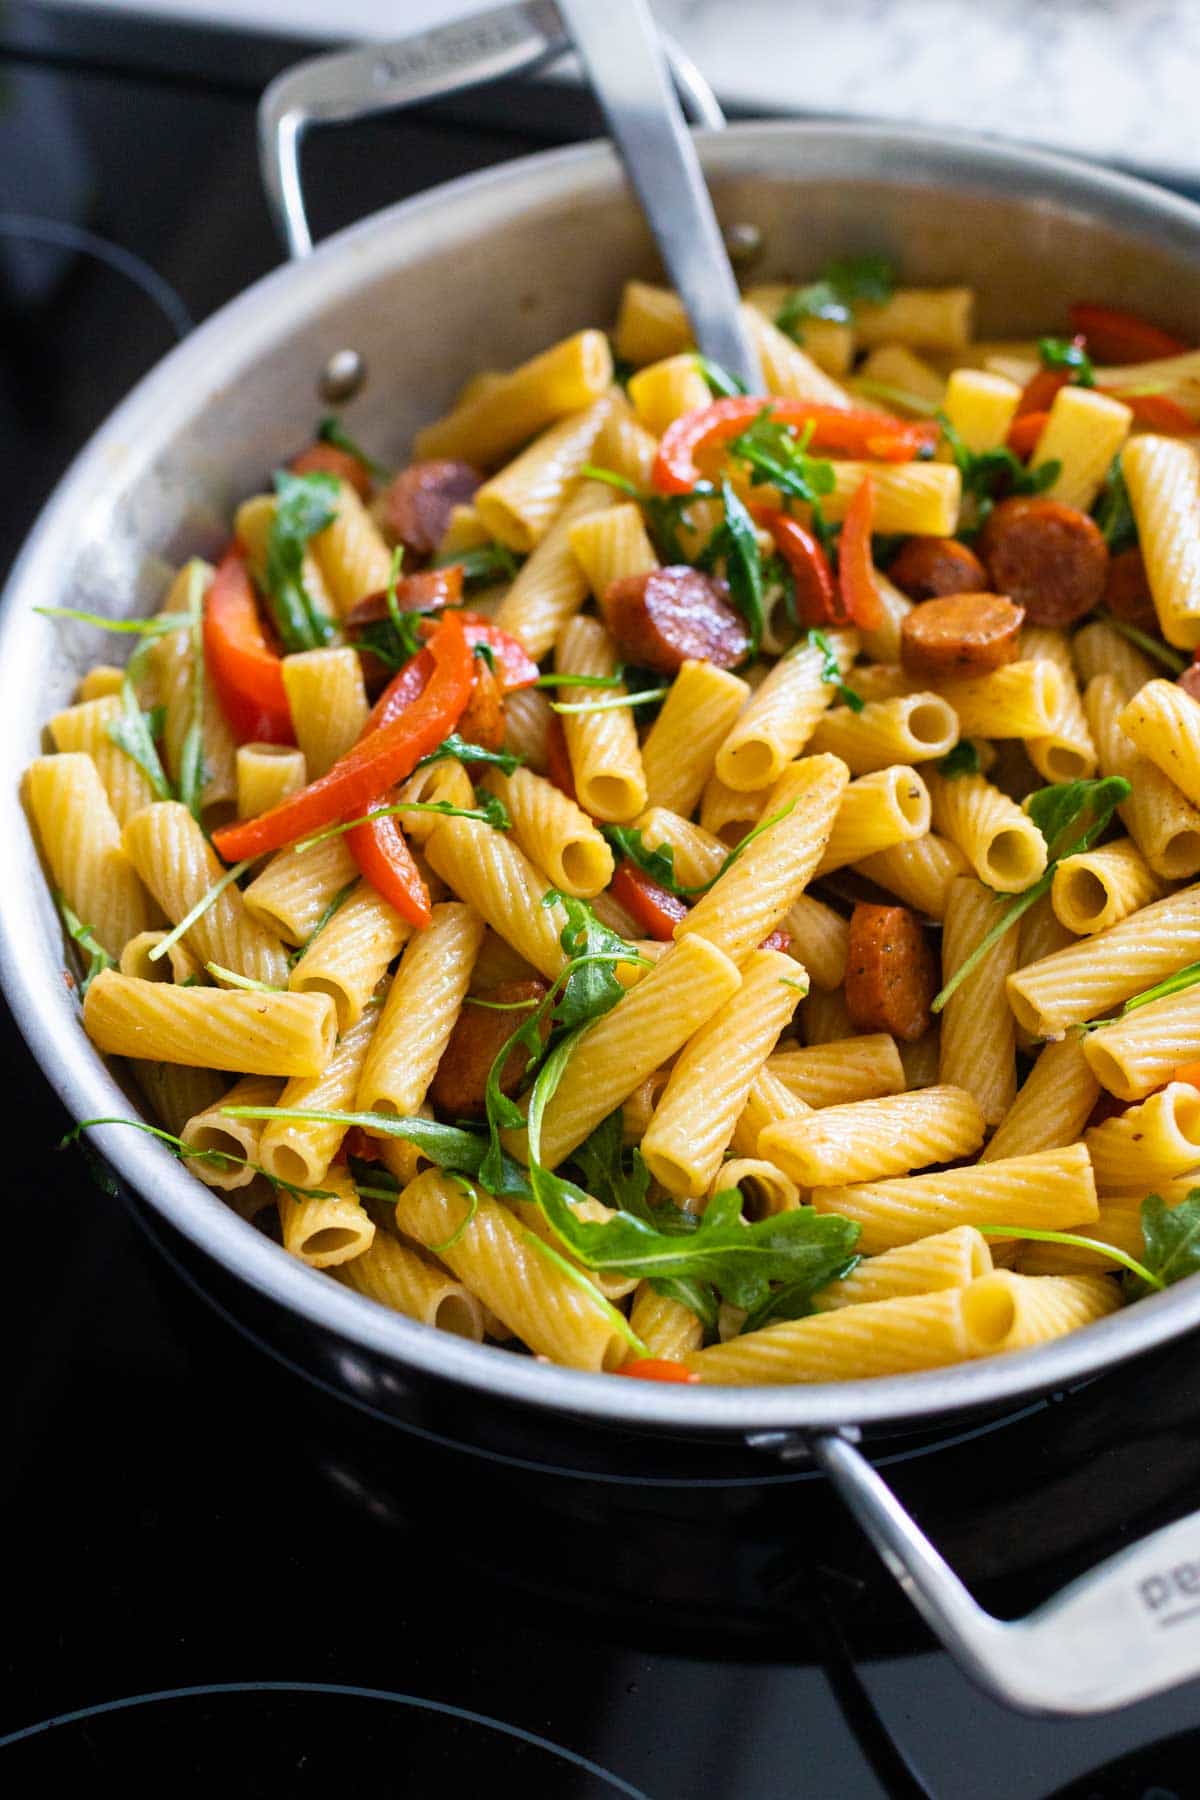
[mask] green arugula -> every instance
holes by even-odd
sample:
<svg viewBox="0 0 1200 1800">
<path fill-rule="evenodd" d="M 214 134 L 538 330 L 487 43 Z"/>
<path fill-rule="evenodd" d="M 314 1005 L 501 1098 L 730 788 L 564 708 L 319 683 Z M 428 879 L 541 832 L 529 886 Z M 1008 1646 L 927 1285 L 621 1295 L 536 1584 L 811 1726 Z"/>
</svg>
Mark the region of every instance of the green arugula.
<svg viewBox="0 0 1200 1800">
<path fill-rule="evenodd" d="M 613 695 L 598 700 L 570 702 L 553 701 L 549 703 L 552 711 L 564 715 L 585 714 L 624 708 L 635 708 L 641 705 L 658 702 L 666 698 L 670 691 L 668 686 L 645 688 L 625 694 Z"/>
<path fill-rule="evenodd" d="M 969 739 L 962 739 L 943 757 L 936 764 L 937 772 L 946 779 L 954 779 L 967 775 L 973 775 L 981 772 L 981 765 L 976 745 Z"/>
<path fill-rule="evenodd" d="M 830 262 L 815 282 L 793 290 L 788 294 L 775 319 L 776 326 L 799 343 L 803 342 L 803 320 L 820 319 L 838 323 L 848 323 L 853 319 L 855 307 L 864 304 L 884 304 L 892 297 L 897 282 L 894 267 L 884 258 L 874 254 Z"/>
<path fill-rule="evenodd" d="M 338 1198 L 334 1191 L 317 1187 L 302 1187 L 276 1175 L 251 1159 L 223 1150 L 190 1146 L 174 1134 L 141 1120 L 114 1116 L 90 1118 L 79 1122 L 61 1138 L 58 1148 L 64 1149 L 77 1144 L 86 1154 L 88 1150 L 83 1134 L 96 1127 L 114 1125 L 131 1127 L 164 1142 L 181 1161 L 200 1161 L 217 1168 L 248 1167 L 256 1174 L 264 1176 L 274 1188 L 300 1200 Z M 117 1189 L 106 1181 L 101 1183 L 109 1193 L 117 1193 Z M 95 1155 L 93 1151 L 87 1156 L 95 1171 Z"/>
<path fill-rule="evenodd" d="M 115 959 L 110 956 L 96 938 L 92 927 L 83 923 L 78 916 L 69 906 L 61 891 L 56 891 L 54 897 L 69 937 L 88 955 L 89 960 L 81 982 L 78 987 L 79 999 L 83 998 L 95 977 L 106 969 L 116 966 Z"/>
<path fill-rule="evenodd" d="M 836 477 L 832 461 L 808 455 L 807 450 L 813 431 L 811 424 L 798 435 L 773 415 L 769 404 L 765 404 L 761 412 L 729 445 L 729 454 L 747 466 L 752 487 L 770 483 L 785 496 L 803 501 L 814 508 L 814 530 L 819 536 L 829 531 L 820 512 L 820 502 L 835 491 Z"/>
<path fill-rule="evenodd" d="M 711 571 L 717 562 L 723 560 L 731 600 L 746 622 L 750 641 L 746 661 L 752 660 L 757 655 L 765 625 L 763 565 L 754 525 L 749 513 L 726 479 L 720 484 L 725 517 L 713 532 L 697 560 L 697 567 Z"/>
<path fill-rule="evenodd" d="M 999 918 L 932 1002 L 932 1011 L 938 1012 L 996 942 L 1051 888 L 1056 866 L 1064 857 L 1088 850 L 1107 828 L 1117 807 L 1129 797 L 1132 785 L 1122 777 L 1106 777 L 1101 779 L 1055 784 L 1037 791 L 1026 800 L 1024 808 L 1047 842 L 1048 864 L 1041 878 L 1021 893 L 995 897 L 1003 908 Z"/>
<path fill-rule="evenodd" d="M 308 541 L 336 518 L 339 488 L 336 478 L 320 473 L 299 476 L 280 468 L 274 475 L 277 503 L 267 545 L 266 572 L 267 598 L 282 645 L 287 653 L 322 647 L 330 641 L 334 630 L 330 621 L 321 613 L 303 584 L 303 558 Z"/>
<path fill-rule="evenodd" d="M 149 960 L 158 961 L 165 957 L 171 949 L 215 902 L 226 889 L 248 871 L 259 858 L 255 857 L 236 864 L 224 871 L 221 875 L 165 937 L 149 951 Z"/>
<path fill-rule="evenodd" d="M 434 557 L 430 566 L 436 568 L 459 565 L 463 569 L 463 588 L 469 592 L 477 588 L 515 578 L 524 559 L 517 556 L 506 546 L 494 540 L 469 549 L 448 552 Z"/>
<path fill-rule="evenodd" d="M 960 472 L 964 497 L 971 497 L 975 503 L 975 522 L 969 529 L 958 533 L 960 537 L 973 536 L 985 520 L 998 499 L 1012 495 L 1037 495 L 1052 486 L 1061 472 L 1061 463 L 1057 460 L 1048 461 L 1033 469 L 1028 468 L 1005 446 L 977 453 L 969 450 L 943 412 L 937 416 L 944 439 L 950 448 L 954 462 Z"/>
<path fill-rule="evenodd" d="M 701 353 L 697 352 L 695 357 L 696 365 L 714 397 L 719 398 L 737 397 L 745 395 L 747 391 L 746 385 L 716 362 Z"/>
<path fill-rule="evenodd" d="M 1080 1233 L 1002 1224 L 981 1224 L 974 1227 L 984 1235 L 1054 1243 L 1098 1252 L 1111 1259 L 1148 1287 L 1160 1288 L 1165 1284 L 1142 1263 L 1119 1247 Z"/>
<path fill-rule="evenodd" d="M 1071 1028 L 1081 1034 L 1086 1034 L 1103 1028 L 1126 1016 L 1133 1011 L 1186 990 L 1200 982 L 1200 960 L 1187 965 L 1161 981 L 1127 999 L 1112 1017 L 1081 1023 Z"/>
<path fill-rule="evenodd" d="M 319 420 L 316 434 L 318 441 L 328 444 L 350 455 L 363 464 L 374 479 L 383 479 L 387 473 L 386 468 L 374 459 L 345 431 L 336 415 L 326 415 Z"/>
<path fill-rule="evenodd" d="M 414 773 L 418 770 L 444 760 L 454 759 L 499 767 L 504 774 L 510 775 L 527 760 L 519 753 L 504 751 L 493 751 L 467 741 L 452 732 L 437 748 L 419 760 L 414 766 Z"/>
<path fill-rule="evenodd" d="M 1085 349 L 1074 341 L 1049 337 L 1043 337 L 1038 340 L 1039 357 L 1044 368 L 1056 371 L 1064 371 L 1070 374 L 1074 385 L 1090 389 L 1095 386 L 1094 364 Z"/>
<path fill-rule="evenodd" d="M 1107 472 L 1101 493 L 1093 509 L 1093 516 L 1104 536 L 1111 554 L 1115 555 L 1138 544 L 1138 533 L 1119 455 L 1114 457 Z"/>
<path fill-rule="evenodd" d="M 313 929 L 305 940 L 291 951 L 288 959 L 290 967 L 294 967 L 324 930 L 334 916 L 356 888 L 359 879 L 357 873 L 343 887 L 336 892 L 326 906 Z"/>
<path fill-rule="evenodd" d="M 191 622 L 189 613 L 158 614 L 149 618 L 136 620 L 114 619 L 89 611 L 66 607 L 35 607 L 32 611 L 44 617 L 69 619 L 111 632 L 153 638 L 186 629 Z"/>
<path fill-rule="evenodd" d="M 688 563 L 681 537 L 681 530 L 690 524 L 687 508 L 694 500 L 713 497 L 715 490 L 711 483 L 703 482 L 690 492 L 680 495 L 664 495 L 643 491 L 629 478 L 615 471 L 589 464 L 581 472 L 584 477 L 602 482 L 624 493 L 639 504 L 642 509 L 648 531 L 663 564 L 676 566 Z"/>
<path fill-rule="evenodd" d="M 435 1164 L 447 1172 L 481 1180 L 487 1191 L 499 1197 L 531 1199 L 532 1193 L 525 1170 L 502 1150 L 488 1180 L 480 1175 L 489 1147 L 487 1138 L 476 1130 L 439 1123 L 420 1116 L 397 1117 L 371 1112 L 359 1112 L 330 1109 L 291 1109 L 275 1107 L 224 1107 L 225 1116 L 258 1119 L 278 1119 L 335 1124 L 349 1129 L 356 1125 L 374 1133 L 414 1143 Z"/>
<path fill-rule="evenodd" d="M 1166 669 L 1174 678 L 1189 666 L 1187 658 L 1172 649 L 1159 639 L 1116 617 L 1102 608 L 1097 610 L 1095 617 L 1107 624 L 1116 632 Z"/>
<path fill-rule="evenodd" d="M 151 729 L 152 715 L 143 712 L 138 699 L 135 682 L 140 669 L 140 659 L 136 651 L 126 666 L 120 693 L 121 713 L 107 722 L 106 731 L 108 736 L 142 771 L 149 782 L 156 799 L 161 801 L 175 799 L 175 791 L 163 768 Z"/>
<path fill-rule="evenodd" d="M 430 813 L 473 820 L 486 824 L 497 830 L 504 831 L 511 829 L 512 821 L 501 797 L 488 794 L 482 805 L 474 808 L 458 807 L 447 801 L 401 801 L 387 806 L 374 808 L 366 814 L 344 821 L 297 841 L 292 848 L 296 854 L 303 854 L 322 843 L 375 820 L 412 812 Z"/>
<path fill-rule="evenodd" d="M 588 1194 L 613 1209 L 647 1217 L 650 1211 L 647 1197 L 650 1179 L 649 1172 L 639 1150 L 624 1144 L 622 1108 L 618 1108 L 604 1119 L 572 1154 L 570 1160 L 579 1173 Z"/>
<path fill-rule="evenodd" d="M 205 969 L 208 974 L 228 987 L 254 992 L 275 993 L 285 991 L 281 986 L 250 977 L 212 961 L 205 963 Z"/>
<path fill-rule="evenodd" d="M 533 684 L 537 688 L 551 689 L 567 686 L 575 686 L 598 689 L 613 689 L 622 685 L 624 678 L 624 666 L 619 664 L 613 673 L 604 675 L 577 675 L 560 672 L 547 673 L 538 676 Z"/>
<path fill-rule="evenodd" d="M 865 705 L 863 698 L 844 682 L 836 652 L 824 632 L 817 629 L 810 629 L 807 634 L 808 645 L 822 654 L 821 679 L 834 687 L 837 699 L 856 713 L 861 713 Z"/>
<path fill-rule="evenodd" d="M 353 626 L 355 648 L 368 651 L 393 672 L 402 668 L 420 652 L 424 641 L 421 630 L 425 615 L 415 610 L 401 608 L 398 601 L 397 588 L 404 551 L 403 545 L 397 545 L 393 551 L 385 597 L 388 617 Z"/>
<path fill-rule="evenodd" d="M 1163 1288 L 1200 1271 L 1200 1187 L 1190 1189 L 1185 1200 L 1173 1208 L 1167 1207 L 1161 1196 L 1152 1193 L 1144 1199 L 1141 1209 L 1145 1270 L 1128 1285 L 1131 1297 L 1137 1297 L 1150 1287 Z"/>
<path fill-rule="evenodd" d="M 675 872 L 673 847 L 668 841 L 652 849 L 647 845 L 640 827 L 603 825 L 602 832 L 619 855 L 627 857 L 661 886 L 679 898 L 687 899 L 707 893 L 734 864 L 753 841 L 790 814 L 797 803 L 793 800 L 768 817 L 757 822 L 726 855 L 713 876 L 701 883 L 690 885 L 680 883 Z"/>
</svg>

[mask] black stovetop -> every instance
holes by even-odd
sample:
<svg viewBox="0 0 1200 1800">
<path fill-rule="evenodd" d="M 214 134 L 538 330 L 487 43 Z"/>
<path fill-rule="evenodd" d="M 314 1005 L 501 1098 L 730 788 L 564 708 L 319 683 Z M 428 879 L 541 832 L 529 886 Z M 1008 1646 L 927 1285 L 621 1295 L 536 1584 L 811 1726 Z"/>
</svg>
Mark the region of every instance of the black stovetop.
<svg viewBox="0 0 1200 1800">
<path fill-rule="evenodd" d="M 8 1266 L 0 1317 L 4 1358 L 0 1538 L 7 1550 L 0 1619 L 0 1787 L 16 1796 L 41 1791 L 49 1778 L 113 1776 L 131 1793 L 327 1794 L 348 1784 L 409 1796 L 523 1790 L 544 1800 L 641 1793 L 654 1799 L 933 1796 L 940 1800 L 1038 1800 L 1055 1793 L 1105 1800 L 1185 1800 L 1200 1792 L 1200 1683 L 1104 1719 L 1057 1723 L 1017 1717 L 978 1695 L 932 1641 L 818 1477 L 714 1488 L 662 1488 L 525 1471 L 409 1438 L 330 1399 L 244 1341 L 149 1241 L 139 1220 L 89 1184 L 80 1164 L 52 1149 L 67 1121 L 9 1022 L 2 1021 Z M 0 572 L 73 452 L 185 323 L 202 317 L 279 260 L 255 176 L 256 88 L 291 55 L 288 46 L 16 6 L 0 14 Z M 1200 1505 L 1200 1348 L 1196 1342 L 988 1427 L 890 1460 L 896 1487 L 986 1605 L 1011 1617 L 1137 1535 Z M 504 89 L 320 141 L 311 155 L 315 215 L 322 230 L 440 180 L 595 128 L 578 95 Z M 84 251 L 78 232 L 96 234 L 108 262 Z M 54 222 L 34 244 L 20 219 Z"/>
</svg>

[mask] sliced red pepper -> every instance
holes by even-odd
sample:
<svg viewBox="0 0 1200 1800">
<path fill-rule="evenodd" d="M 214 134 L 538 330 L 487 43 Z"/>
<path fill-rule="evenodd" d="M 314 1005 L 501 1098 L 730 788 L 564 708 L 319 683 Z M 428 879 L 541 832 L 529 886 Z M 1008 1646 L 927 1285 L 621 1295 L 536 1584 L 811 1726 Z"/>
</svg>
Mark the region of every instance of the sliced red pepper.
<svg viewBox="0 0 1200 1800">
<path fill-rule="evenodd" d="M 1049 411 L 1042 410 L 1018 415 L 1010 427 L 1006 440 L 1006 447 L 1021 460 L 1026 460 L 1031 456 L 1050 417 Z"/>
<path fill-rule="evenodd" d="M 515 637 L 479 615 L 466 611 L 461 614 L 468 644 L 473 651 L 483 645 L 492 652 L 496 665 L 496 672 L 503 692 L 507 693 L 532 685 L 540 677 L 538 666 Z"/>
<path fill-rule="evenodd" d="M 347 482 L 364 501 L 369 497 L 372 485 L 370 470 L 360 458 L 332 444 L 316 442 L 291 461 L 290 468 L 294 474 L 326 473 Z"/>
<path fill-rule="evenodd" d="M 777 511 L 755 510 L 755 516 L 767 529 L 788 566 L 794 584 L 797 616 L 802 627 L 819 627 L 844 622 L 835 579 L 827 556 L 816 536 L 792 516 Z"/>
<path fill-rule="evenodd" d="M 930 421 L 902 422 L 884 414 L 856 409 L 842 409 L 774 396 L 731 396 L 675 420 L 662 435 L 652 473 L 652 484 L 659 493 L 690 493 L 703 478 L 695 458 L 699 453 L 736 437 L 766 408 L 779 423 L 799 430 L 813 426 L 810 449 L 895 462 L 909 461 L 936 446 L 940 427 Z"/>
<path fill-rule="evenodd" d="M 1072 373 L 1064 370 L 1043 368 L 1038 370 L 1030 379 L 1022 391 L 1016 410 L 1015 419 L 1019 420 L 1030 414 L 1047 414 L 1057 393 L 1064 387 L 1072 384 Z"/>
<path fill-rule="evenodd" d="M 394 591 L 399 611 L 424 613 L 438 611 L 461 604 L 463 585 L 463 565 L 454 563 L 443 568 L 422 570 L 398 577 Z M 347 628 L 380 622 L 389 616 L 388 594 L 386 589 L 379 589 L 356 602 L 344 619 Z"/>
<path fill-rule="evenodd" d="M 389 816 L 369 820 L 347 832 L 346 841 L 359 871 L 400 916 L 419 930 L 428 926 L 431 916 L 431 905 L 429 893 L 396 817 Z"/>
<path fill-rule="evenodd" d="M 370 734 L 394 723 L 423 692 L 433 672 L 434 662 L 431 650 L 427 648 L 421 651 L 398 671 L 376 702 L 363 729 L 359 742 L 365 740 Z"/>
<path fill-rule="evenodd" d="M 547 731 L 546 745 L 547 761 L 547 779 L 570 799 L 578 805 L 578 798 L 564 730 L 561 718 L 556 714 L 552 714 Z"/>
<path fill-rule="evenodd" d="M 1130 408 L 1136 422 L 1155 432 L 1170 434 L 1191 435 L 1198 427 L 1183 406 L 1166 394 L 1131 394 L 1110 388 L 1101 388 L 1101 392 L 1107 393 Z"/>
<path fill-rule="evenodd" d="M 673 938 L 675 926 L 687 915 L 689 908 L 684 900 L 658 884 L 640 866 L 624 858 L 618 865 L 612 880 L 610 890 L 614 899 L 625 908 L 651 938 L 668 942 Z"/>
<path fill-rule="evenodd" d="M 1088 302 L 1077 302 L 1070 306 L 1069 313 L 1073 329 L 1086 337 L 1089 353 L 1098 361 L 1111 364 L 1129 364 L 1177 355 L 1191 348 L 1187 343 L 1133 313 Z"/>
<path fill-rule="evenodd" d="M 627 1361 L 614 1372 L 618 1375 L 664 1382 L 692 1384 L 698 1383 L 699 1377 L 677 1361 L 661 1358 L 638 1358 Z"/>
<path fill-rule="evenodd" d="M 204 597 L 203 634 L 206 670 L 230 728 L 239 743 L 254 742 L 292 744 L 296 742 L 283 678 L 281 659 L 268 641 L 243 553 L 235 546 L 224 556 Z"/>
<path fill-rule="evenodd" d="M 458 613 L 448 611 L 427 649 L 433 665 L 426 685 L 398 716 L 366 733 L 326 774 L 256 819 L 227 826 L 214 834 L 213 844 L 227 863 L 256 857 L 366 810 L 385 792 L 408 775 L 420 759 L 439 745 L 461 716 L 470 695 L 474 660 Z M 402 671 L 380 702 L 381 707 L 408 671 Z"/>
<path fill-rule="evenodd" d="M 839 582 L 844 609 L 851 622 L 866 631 L 876 630 L 883 620 L 883 608 L 875 581 L 871 552 L 871 532 L 874 513 L 874 483 L 869 473 L 864 476 L 847 509 L 839 541 Z"/>
</svg>

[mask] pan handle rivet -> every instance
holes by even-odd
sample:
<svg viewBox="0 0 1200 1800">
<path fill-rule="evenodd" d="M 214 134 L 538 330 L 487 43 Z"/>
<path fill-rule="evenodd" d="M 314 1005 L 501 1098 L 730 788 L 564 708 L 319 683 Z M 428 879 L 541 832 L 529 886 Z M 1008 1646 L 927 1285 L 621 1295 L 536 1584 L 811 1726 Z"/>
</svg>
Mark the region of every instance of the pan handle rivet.
<svg viewBox="0 0 1200 1800">
<path fill-rule="evenodd" d="M 367 371 L 365 361 L 357 351 L 350 349 L 341 349 L 331 355 L 323 368 L 317 384 L 320 397 L 327 402 L 342 403 L 354 398 L 365 383 Z"/>
</svg>

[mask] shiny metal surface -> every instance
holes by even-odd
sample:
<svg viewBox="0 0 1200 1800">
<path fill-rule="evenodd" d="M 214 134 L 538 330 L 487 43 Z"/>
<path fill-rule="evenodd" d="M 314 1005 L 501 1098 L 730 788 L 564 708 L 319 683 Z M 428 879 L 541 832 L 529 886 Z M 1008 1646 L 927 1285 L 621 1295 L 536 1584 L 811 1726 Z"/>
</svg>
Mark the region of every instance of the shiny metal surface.
<svg viewBox="0 0 1200 1800">
<path fill-rule="evenodd" d="M 220 549 L 236 502 L 312 433 L 314 383 L 331 351 L 350 341 L 368 358 L 373 378 L 346 418 L 351 431 L 396 461 L 413 435 L 479 367 L 516 362 L 558 335 L 613 316 L 625 276 L 653 272 L 650 244 L 606 145 L 555 151 L 452 184 L 369 220 L 255 286 L 184 342 L 129 396 L 73 466 L 46 508 L 9 580 L 0 627 L 0 657 L 11 698 L 0 719 L 0 818 L 10 862 L 0 898 L 0 969 L 8 999 L 34 1053 L 75 1117 L 135 1113 L 122 1088 L 81 1034 L 77 1004 L 63 982 L 63 938 L 20 801 L 21 772 L 42 746 L 42 720 L 68 700 L 87 663 L 112 656 L 112 640 L 83 625 L 50 624 L 32 608 L 54 598 L 114 616 L 148 613 L 181 558 Z M 1162 191 L 1067 160 L 991 145 L 880 129 L 781 124 L 741 126 L 698 143 L 720 217 L 757 223 L 770 245 L 763 276 L 809 275 L 826 256 L 874 247 L 896 258 L 908 280 L 975 282 L 982 291 L 981 333 L 1030 332 L 1082 291 L 1154 312 L 1168 325 L 1200 337 L 1200 210 Z M 423 1373 L 519 1404 L 629 1430 L 742 1438 L 745 1432 L 924 1421 L 1010 1401 L 1079 1379 L 1200 1325 L 1200 1283 L 1187 1283 L 1035 1352 L 911 1377 L 798 1389 L 706 1391 L 603 1380 L 432 1333 L 370 1304 L 286 1257 L 189 1176 L 165 1150 L 134 1132 L 108 1126 L 95 1141 L 119 1172 L 182 1233 L 264 1295 L 355 1349 L 360 1361 L 416 1379 Z M 490 274 L 487 300 L 460 276 L 466 261 Z"/>
<path fill-rule="evenodd" d="M 763 391 L 760 361 L 740 316 L 738 289 L 699 163 L 671 88 L 663 53 L 646 0 L 606 0 L 601 8 L 589 0 L 557 0 L 649 225 L 669 278 L 683 302 L 699 349 L 733 375 L 750 393 Z"/>
</svg>

